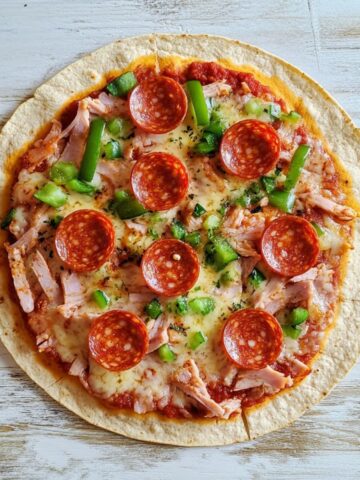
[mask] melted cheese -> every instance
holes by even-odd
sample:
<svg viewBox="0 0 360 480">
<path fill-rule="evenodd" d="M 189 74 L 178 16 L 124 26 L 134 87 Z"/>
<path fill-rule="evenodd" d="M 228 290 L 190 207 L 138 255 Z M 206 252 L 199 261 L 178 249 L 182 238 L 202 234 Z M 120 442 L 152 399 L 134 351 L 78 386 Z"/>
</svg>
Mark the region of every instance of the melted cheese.
<svg viewBox="0 0 360 480">
<path fill-rule="evenodd" d="M 179 324 L 183 327 L 184 334 L 178 334 L 171 347 L 178 357 L 170 364 L 161 361 L 156 352 L 149 354 L 136 366 L 124 372 L 115 372 L 107 371 L 90 359 L 89 372 L 89 384 L 96 393 L 105 398 L 127 392 L 134 392 L 138 398 L 158 400 L 169 394 L 169 383 L 172 372 L 189 358 L 193 358 L 208 381 L 219 379 L 223 368 L 227 363 L 219 344 L 220 334 L 224 320 L 231 313 L 234 303 L 246 302 L 249 294 L 245 292 L 235 297 L 224 295 L 224 287 L 217 289 L 216 285 L 222 272 L 218 273 L 205 264 L 203 248 L 207 238 L 205 230 L 201 228 L 201 222 L 209 214 L 216 212 L 225 200 L 232 200 L 240 196 L 249 183 L 227 175 L 219 178 L 225 188 L 217 188 L 216 183 L 204 173 L 203 164 L 207 159 L 200 157 L 190 158 L 188 154 L 202 137 L 202 129 L 194 126 L 192 119 L 187 117 L 184 123 L 168 134 L 149 136 L 147 151 L 161 150 L 174 155 L 183 161 L 187 167 L 191 178 L 189 191 L 192 203 L 198 202 L 208 211 L 200 221 L 200 228 L 202 232 L 202 244 L 197 250 L 201 264 L 201 272 L 197 283 L 188 295 L 188 299 L 205 296 L 214 298 L 216 303 L 214 311 L 205 316 L 189 313 L 181 317 L 176 315 L 173 308 L 173 299 L 159 298 L 165 315 L 170 315 L 174 323 Z M 68 321 L 55 317 L 52 323 L 51 330 L 56 342 L 56 348 L 62 360 L 69 363 L 79 356 L 87 356 L 87 338 L 92 318 L 103 313 L 91 300 L 91 294 L 97 288 L 104 290 L 111 300 L 111 309 L 123 308 L 145 317 L 143 308 L 147 301 L 131 303 L 127 283 L 131 284 L 135 282 L 135 277 L 126 278 L 126 268 L 113 269 L 108 262 L 97 271 L 91 274 L 80 274 L 79 278 L 84 288 L 86 301 L 79 309 L 75 317 Z M 116 247 L 120 249 L 126 247 L 140 256 L 154 240 L 149 234 L 144 235 L 129 227 L 119 218 L 111 216 L 116 236 Z M 231 95 L 212 100 L 213 106 L 226 121 L 229 126 L 245 118 L 251 118 L 244 113 L 243 105 L 252 95 Z M 64 217 L 76 210 L 88 208 L 101 210 L 105 207 L 97 198 L 70 192 L 68 202 L 56 212 Z M 169 225 L 176 216 L 178 208 L 165 212 L 160 212 L 158 222 L 154 224 L 152 214 L 147 214 L 132 221 L 145 224 L 147 229 L 152 228 L 160 236 L 166 233 Z M 188 340 L 192 334 L 201 330 L 207 338 L 207 342 L 194 351 L 188 348 Z M 30 188 L 36 188 L 47 180 L 43 174 L 24 174 L 23 182 Z M 336 247 L 334 237 L 336 233 L 331 225 L 327 225 L 327 235 L 322 241 L 323 249 Z M 298 348 L 298 342 L 286 338 L 285 349 L 290 352 L 295 352 Z M 286 142 L 297 125 L 278 130 L 279 136 L 284 135 Z M 173 403 L 183 404 L 183 394 L 174 392 Z M 270 122 L 269 115 L 264 113 L 259 120 Z M 101 189 L 101 177 L 97 175 L 95 183 Z M 47 258 L 53 269 L 55 261 L 48 254 Z M 185 208 L 190 199 L 186 199 L 179 209 Z M 135 141 L 131 139 L 124 142 L 125 147 Z M 105 142 L 109 141 L 111 137 L 107 132 Z M 327 244 L 328 235 L 333 235 Z"/>
</svg>

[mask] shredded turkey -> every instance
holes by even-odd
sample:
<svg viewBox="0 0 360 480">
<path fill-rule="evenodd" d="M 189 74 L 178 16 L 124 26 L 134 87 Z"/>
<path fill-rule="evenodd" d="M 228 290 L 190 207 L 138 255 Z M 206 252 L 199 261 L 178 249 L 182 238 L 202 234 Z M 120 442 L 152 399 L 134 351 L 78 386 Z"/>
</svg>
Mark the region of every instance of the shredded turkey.
<svg viewBox="0 0 360 480">
<path fill-rule="evenodd" d="M 284 308 L 289 304 L 296 304 L 302 302 L 308 302 L 311 297 L 312 291 L 312 281 L 300 281 L 296 283 L 285 285 L 285 280 L 275 276 L 263 287 L 256 290 L 252 296 L 251 299 L 253 303 L 254 307 L 263 309 L 273 314 Z"/>
<path fill-rule="evenodd" d="M 75 165 L 80 166 L 86 143 L 90 122 L 90 118 L 86 100 L 79 101 L 77 113 L 74 119 L 62 133 L 62 136 L 66 136 L 70 134 L 70 136 L 62 154 L 60 160 L 66 162 L 73 162 Z"/>
<path fill-rule="evenodd" d="M 319 208 L 343 221 L 350 221 L 354 219 L 357 215 L 355 211 L 351 208 L 347 206 L 339 204 L 330 199 L 325 197 L 318 193 L 308 192 L 310 193 L 302 194 L 300 195 L 300 199 L 304 201 L 310 206 Z"/>
<path fill-rule="evenodd" d="M 126 100 L 115 96 L 109 95 L 103 91 L 96 99 L 89 97 L 85 100 L 89 109 L 90 113 L 101 116 L 107 118 L 112 118 L 118 116 L 128 116 L 128 109 Z"/>
<path fill-rule="evenodd" d="M 214 417 L 223 417 L 225 414 L 225 410 L 217 403 L 213 400 L 211 398 L 204 382 L 200 377 L 199 370 L 194 360 L 192 359 L 186 361 L 183 366 L 176 370 L 173 376 L 173 382 L 175 386 L 204 406 Z"/>
<path fill-rule="evenodd" d="M 299 282 L 310 280 L 315 280 L 315 277 L 316 279 L 318 273 L 318 269 L 317 267 L 313 267 L 306 271 L 305 273 L 292 277 L 289 281 L 294 283 Z"/>
<path fill-rule="evenodd" d="M 272 367 L 268 366 L 263 369 L 254 371 L 239 372 L 236 382 L 233 388 L 234 391 L 239 391 L 258 386 L 265 384 L 271 387 L 275 390 L 280 390 L 288 386 L 292 386 L 292 381 L 291 377 L 287 376 L 287 377 L 282 373 L 275 370 Z"/>
<path fill-rule="evenodd" d="M 22 162 L 23 168 L 27 168 L 28 172 L 32 172 L 39 167 L 51 157 L 58 154 L 57 149 L 60 138 L 62 128 L 61 123 L 57 120 L 53 120 L 51 129 L 45 138 L 39 140 L 35 142 L 33 147 L 25 153 L 22 158 Z"/>
<path fill-rule="evenodd" d="M 84 290 L 79 278 L 77 274 L 73 272 L 71 273 L 65 271 L 61 273 L 61 281 L 63 290 L 64 300 L 64 304 L 58 307 L 58 311 L 66 318 L 70 318 L 79 307 L 86 302 L 84 295 Z"/>
<path fill-rule="evenodd" d="M 105 177 L 114 187 L 119 188 L 124 188 L 126 189 L 130 187 L 130 173 L 134 162 L 125 161 L 117 162 L 113 162 L 104 160 L 100 160 L 96 169 L 97 173 Z"/>
<path fill-rule="evenodd" d="M 58 284 L 53 277 L 51 272 L 45 259 L 41 253 L 37 250 L 35 253 L 33 261 L 31 266 L 42 288 L 48 299 L 51 304 L 60 305 L 62 297 L 61 290 Z"/>
<path fill-rule="evenodd" d="M 26 271 L 20 248 L 13 246 L 6 246 L 8 254 L 9 263 L 14 285 L 16 291 L 22 308 L 24 312 L 29 313 L 34 310 L 34 300 L 32 292 L 26 275 Z"/>
<path fill-rule="evenodd" d="M 241 256 L 248 257 L 258 257 L 258 253 L 256 249 L 256 242 L 260 239 L 265 227 L 265 218 L 263 214 L 251 214 L 246 210 L 238 208 L 228 210 L 226 218 L 222 227 L 222 233 L 229 241 L 233 247 Z"/>
<path fill-rule="evenodd" d="M 171 321 L 163 315 L 153 321 L 148 323 L 149 337 L 149 341 L 148 354 L 156 350 L 164 344 L 169 342 L 168 328 Z"/>
<path fill-rule="evenodd" d="M 254 255 L 252 256 L 246 257 L 241 259 L 242 275 L 242 282 L 245 283 L 253 270 L 261 259 L 261 255 Z"/>
<path fill-rule="evenodd" d="M 69 375 L 76 376 L 80 377 L 83 376 L 88 366 L 88 362 L 81 356 L 78 356 L 72 363 L 69 370 L 68 371 Z"/>
<path fill-rule="evenodd" d="M 241 404 L 242 400 L 237 398 L 231 398 L 224 400 L 218 404 L 224 411 L 224 413 L 221 418 L 225 419 L 229 419 L 230 416 L 235 413 L 241 413 Z M 214 416 L 214 415 L 209 414 L 211 415 L 206 415 L 206 417 L 210 418 Z"/>
<path fill-rule="evenodd" d="M 210 97 L 225 96 L 229 95 L 232 91 L 232 87 L 228 84 L 224 82 L 220 81 L 217 81 L 203 86 L 203 92 L 205 97 Z"/>
</svg>

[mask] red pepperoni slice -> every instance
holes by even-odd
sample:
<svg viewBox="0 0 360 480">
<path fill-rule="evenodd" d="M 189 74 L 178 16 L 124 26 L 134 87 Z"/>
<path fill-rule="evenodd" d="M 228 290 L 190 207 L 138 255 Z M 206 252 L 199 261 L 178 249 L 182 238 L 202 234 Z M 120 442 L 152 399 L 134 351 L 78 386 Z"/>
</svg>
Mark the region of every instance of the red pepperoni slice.
<svg viewBox="0 0 360 480">
<path fill-rule="evenodd" d="M 141 156 L 132 169 L 131 178 L 131 183 L 133 192 L 141 204 L 151 211 L 162 211 L 171 209 L 180 203 L 187 193 L 189 181 L 187 171 L 183 163 L 176 157 L 167 153 L 161 152 L 152 152 Z"/>
<path fill-rule="evenodd" d="M 276 318 L 265 310 L 248 308 L 236 312 L 228 318 L 223 328 L 222 337 L 223 346 L 226 354 L 231 361 L 241 368 L 257 370 L 264 368 L 268 365 L 273 363 L 278 357 L 282 348 L 283 335 L 281 327 Z"/>
<path fill-rule="evenodd" d="M 69 214 L 60 224 L 56 232 L 55 239 L 55 248 L 60 259 L 72 270 L 78 272 L 90 272 L 96 270 L 104 264 L 110 256 L 114 248 L 115 234 L 113 225 L 109 218 L 104 214 L 98 211 L 87 209 L 82 209 Z"/>
<path fill-rule="evenodd" d="M 176 296 L 181 295 L 187 292 L 193 287 L 197 280 L 200 272 L 200 264 L 196 253 L 191 246 L 181 241 L 174 239 L 162 239 L 153 243 L 146 251 L 143 257 L 141 266 L 143 275 L 148 287 L 158 294 L 166 296 Z"/>
<path fill-rule="evenodd" d="M 91 326 L 88 338 L 89 351 L 92 358 L 105 369 L 112 371 L 119 371 L 126 370 L 135 366 L 140 362 L 147 352 L 148 348 L 148 332 L 146 326 L 143 321 L 131 312 L 119 310 L 114 310 L 106 313 L 95 319 Z"/>
<path fill-rule="evenodd" d="M 229 173 L 237 176 L 243 179 L 255 179 L 267 173 L 274 168 L 279 158 L 280 150 L 280 140 L 275 130 L 270 124 L 255 120 L 250 119 L 241 121 L 231 126 L 224 134 L 220 147 L 220 156 L 223 167 Z"/>
<path fill-rule="evenodd" d="M 178 82 L 171 78 L 163 76 L 156 76 L 145 80 L 132 90 L 129 100 L 129 107 L 131 116 L 135 124 L 146 132 L 157 134 L 163 134 L 175 129 L 185 118 L 187 111 L 187 97 L 183 88 Z"/>
<path fill-rule="evenodd" d="M 316 263 L 319 252 L 319 243 L 317 235 L 311 224 L 303 218 L 290 215 L 284 215 L 271 222 L 264 232 L 261 241 L 261 250 L 263 258 L 267 265 L 275 272 L 283 276 L 295 276 L 304 273 Z"/>
</svg>

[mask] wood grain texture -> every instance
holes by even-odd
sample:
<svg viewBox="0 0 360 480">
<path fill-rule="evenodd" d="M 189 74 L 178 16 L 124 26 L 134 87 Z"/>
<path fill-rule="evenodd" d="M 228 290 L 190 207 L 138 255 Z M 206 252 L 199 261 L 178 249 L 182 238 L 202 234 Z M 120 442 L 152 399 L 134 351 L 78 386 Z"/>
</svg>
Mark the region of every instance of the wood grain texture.
<svg viewBox="0 0 360 480">
<path fill-rule="evenodd" d="M 223 1 L 209 0 L 0 0 L 0 125 L 4 124 L 16 106 L 31 94 L 36 87 L 60 69 L 89 51 L 120 37 L 153 32 L 181 32 L 222 34 L 255 44 L 282 57 L 306 71 L 328 89 L 360 125 L 360 2 L 356 0 L 282 0 L 271 2 L 264 0 Z M 215 479 L 360 479 L 359 437 L 360 425 L 360 365 L 356 367 L 347 378 L 338 385 L 328 398 L 290 427 L 244 445 L 207 449 L 203 448 L 189 449 L 144 444 L 117 436 L 90 426 L 55 403 L 22 373 L 0 345 L 0 478 L 9 479 L 108 479 Z"/>
</svg>

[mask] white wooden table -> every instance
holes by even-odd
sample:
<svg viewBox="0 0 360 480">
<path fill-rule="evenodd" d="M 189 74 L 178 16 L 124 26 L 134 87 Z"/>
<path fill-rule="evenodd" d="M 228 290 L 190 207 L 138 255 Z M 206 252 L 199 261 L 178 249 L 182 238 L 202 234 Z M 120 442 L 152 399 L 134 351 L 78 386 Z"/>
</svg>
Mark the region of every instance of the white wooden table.
<svg viewBox="0 0 360 480">
<path fill-rule="evenodd" d="M 61 68 L 89 51 L 120 37 L 159 31 L 164 32 L 212 33 L 230 36 L 257 45 L 283 57 L 308 72 L 337 98 L 359 125 L 360 121 L 360 0 L 237 0 L 0 0 L 0 126 L 4 123 L 16 106 L 32 93 L 33 89 Z M 14 363 L 0 345 L 0 478 L 5 479 L 143 479 L 260 479 L 360 479 L 359 433 L 360 429 L 360 365 L 318 406 L 289 428 L 244 445 L 216 448 L 185 449 L 144 444 L 117 436 L 88 425 L 58 405 L 31 382 Z"/>
</svg>

